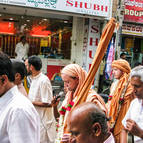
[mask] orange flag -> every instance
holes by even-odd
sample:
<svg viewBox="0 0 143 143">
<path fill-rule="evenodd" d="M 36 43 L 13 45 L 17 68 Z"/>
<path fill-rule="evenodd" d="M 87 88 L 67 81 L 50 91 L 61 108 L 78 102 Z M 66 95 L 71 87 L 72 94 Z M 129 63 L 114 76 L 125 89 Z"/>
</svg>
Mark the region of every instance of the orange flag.
<svg viewBox="0 0 143 143">
<path fill-rule="evenodd" d="M 111 18 L 109 22 L 106 25 L 103 31 L 97 48 L 92 64 L 87 76 L 87 77 L 81 87 L 77 93 L 77 99 L 72 109 L 74 109 L 74 107 L 75 107 L 79 104 L 85 102 L 86 99 L 88 95 L 88 93 L 94 80 L 95 76 L 96 73 L 98 69 L 105 52 L 106 52 L 108 45 L 112 37 L 116 23 L 114 18 Z"/>
</svg>

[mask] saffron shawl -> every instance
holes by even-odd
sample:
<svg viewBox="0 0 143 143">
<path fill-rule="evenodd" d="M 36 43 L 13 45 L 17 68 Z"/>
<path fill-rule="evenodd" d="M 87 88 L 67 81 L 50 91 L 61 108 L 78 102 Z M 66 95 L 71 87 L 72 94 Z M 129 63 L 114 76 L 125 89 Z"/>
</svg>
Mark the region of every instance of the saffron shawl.
<svg viewBox="0 0 143 143">
<path fill-rule="evenodd" d="M 134 97 L 133 94 L 133 89 L 130 83 L 129 82 L 129 76 L 131 69 L 129 63 L 125 60 L 120 59 L 118 60 L 113 61 L 112 66 L 113 69 L 115 67 L 119 69 L 123 72 L 123 74 L 120 78 L 116 87 L 113 93 L 112 98 L 110 102 L 109 117 L 111 118 L 110 123 L 110 128 L 112 128 L 114 129 L 113 133 L 116 139 L 116 135 L 118 135 L 117 139 L 118 137 L 119 139 L 119 135 L 123 127 L 121 122 L 125 115 L 128 109 L 130 104 Z M 123 99 L 121 99 L 121 96 L 123 96 Z M 122 102 L 119 101 L 123 100 L 122 101 Z M 124 91 L 125 93 L 122 92 Z M 125 95 L 122 95 L 123 94 Z"/>
<path fill-rule="evenodd" d="M 78 105 L 79 104 L 86 101 L 87 97 L 93 81 L 96 73 L 100 64 L 101 61 L 108 46 L 110 40 L 113 34 L 116 23 L 115 25 L 115 19 L 113 18 L 112 17 L 105 27 L 102 33 L 100 41 L 98 45 L 98 47 L 96 51 L 96 53 L 94 57 L 93 62 L 86 78 L 83 82 L 81 86 L 77 92 L 77 94 L 73 96 L 77 96 L 77 98 L 75 104 L 74 104 L 72 109 Z"/>
<path fill-rule="evenodd" d="M 83 83 L 87 76 L 87 72 L 86 74 L 85 70 L 81 69 L 83 68 L 77 64 L 70 64 L 68 65 L 64 68 L 63 69 L 61 72 L 61 74 L 65 74 L 72 77 L 77 77 L 79 79 L 79 83 L 77 87 L 75 92 L 73 93 L 70 91 L 67 92 L 66 97 L 68 98 L 67 101 L 67 105 L 72 99 L 73 101 L 76 97 L 76 94 L 78 97 L 77 93 L 79 90 L 79 89 Z M 106 113 L 107 113 L 107 110 L 103 99 L 92 89 L 90 89 L 88 93 L 88 95 L 84 102 L 92 102 L 94 103 Z M 67 126 L 65 121 L 64 122 L 64 127 L 65 133 L 67 129 L 66 128 Z M 66 120 L 67 119 L 63 119 L 65 120 Z"/>
</svg>

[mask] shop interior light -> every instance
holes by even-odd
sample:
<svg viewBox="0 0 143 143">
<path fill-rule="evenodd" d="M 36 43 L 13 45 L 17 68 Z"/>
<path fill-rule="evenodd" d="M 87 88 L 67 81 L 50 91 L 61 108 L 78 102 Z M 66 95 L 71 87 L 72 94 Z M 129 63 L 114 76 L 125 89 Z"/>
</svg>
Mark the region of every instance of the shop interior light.
<svg viewBox="0 0 143 143">
<path fill-rule="evenodd" d="M 47 19 L 43 19 L 43 21 L 47 21 Z"/>
<path fill-rule="evenodd" d="M 51 33 L 52 32 L 48 30 L 44 30 L 46 29 L 46 26 L 33 26 L 31 32 L 30 30 L 30 35 L 36 37 L 46 37 L 50 35 Z"/>
<path fill-rule="evenodd" d="M 0 16 L 0 22 L 5 22 L 2 27 L 0 23 L 0 33 L 15 34 L 27 33 L 28 34 L 36 36 L 36 35 L 40 35 L 40 37 L 48 36 L 52 34 L 53 33 L 58 32 L 59 29 L 64 29 L 68 27 L 69 27 L 69 25 L 70 21 L 66 19 L 65 20 L 61 19 L 56 19 L 40 18 L 42 17 L 37 18 L 29 16 L 23 15 L 13 15 L 13 16 L 9 14 L 0 14 L 1 18 Z M 11 30 L 7 30 L 8 27 Z M 12 24 L 10 23 L 11 21 L 12 23 Z M 3 29 L 1 28 L 4 27 Z"/>
<path fill-rule="evenodd" d="M 68 23 L 67 19 L 66 21 L 65 19 L 64 23 Z"/>
<path fill-rule="evenodd" d="M 10 18 L 8 19 L 12 21 L 13 19 L 14 18 Z"/>
<path fill-rule="evenodd" d="M 14 34 L 15 33 L 14 22 L 0 22 L 0 33 L 3 34 Z"/>
</svg>

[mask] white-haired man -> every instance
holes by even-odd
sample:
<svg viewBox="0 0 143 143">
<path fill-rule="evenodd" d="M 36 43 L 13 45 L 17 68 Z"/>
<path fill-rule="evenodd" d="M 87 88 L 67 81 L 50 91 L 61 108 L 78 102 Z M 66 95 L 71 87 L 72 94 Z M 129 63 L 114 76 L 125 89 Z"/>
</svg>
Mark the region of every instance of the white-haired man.
<svg viewBox="0 0 143 143">
<path fill-rule="evenodd" d="M 131 85 L 132 85 L 134 89 L 134 93 L 137 98 L 134 99 L 131 103 L 128 111 L 122 122 L 124 129 L 122 130 L 121 139 L 121 143 L 126 143 L 127 141 L 127 134 L 130 133 L 134 136 L 134 142 L 137 143 L 142 143 L 143 141 L 143 66 L 138 66 L 133 69 L 132 68 L 131 75 Z"/>
</svg>

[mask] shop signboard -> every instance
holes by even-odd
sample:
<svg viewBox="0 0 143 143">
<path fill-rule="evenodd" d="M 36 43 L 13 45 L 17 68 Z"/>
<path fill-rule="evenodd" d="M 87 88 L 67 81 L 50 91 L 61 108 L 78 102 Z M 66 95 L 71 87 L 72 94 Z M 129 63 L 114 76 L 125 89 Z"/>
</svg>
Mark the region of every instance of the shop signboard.
<svg viewBox="0 0 143 143">
<path fill-rule="evenodd" d="M 124 17 L 124 21 L 130 22 L 143 23 L 143 0 L 125 0 L 125 10 Z"/>
<path fill-rule="evenodd" d="M 40 57 L 42 61 L 42 71 L 45 75 L 46 73 L 50 80 L 51 80 L 55 74 L 60 73 L 60 70 L 65 66 L 69 64 L 70 64 L 70 60 L 65 60 L 67 59 L 62 60 L 64 59 L 52 59 L 48 58 L 50 59 L 45 58 L 41 55 Z"/>
<path fill-rule="evenodd" d="M 86 65 L 85 63 L 86 67 L 86 71 L 88 72 L 91 65 L 96 51 L 100 38 L 100 25 L 99 21 L 92 19 L 89 20 L 88 36 L 86 47 L 86 49 L 84 49 L 85 47 L 83 49 L 83 53 L 87 52 L 86 53 Z"/>
<path fill-rule="evenodd" d="M 91 66 L 93 59 L 95 55 L 96 50 L 100 39 L 100 22 L 96 20 L 92 19 L 89 19 L 89 23 L 88 27 L 89 25 L 88 29 L 86 25 L 85 28 L 84 42 L 83 51 L 83 68 L 88 72 Z M 99 70 L 96 75 L 94 85 L 97 86 L 98 84 L 98 79 L 99 73 L 98 75 Z"/>
<path fill-rule="evenodd" d="M 98 16 L 108 18 L 110 18 L 112 6 L 111 0 L 20 0 L 0 0 L 0 3 L 12 5 L 24 6 L 29 7 L 40 8 L 44 9 L 55 10 L 60 11 L 73 13 L 85 15 Z"/>
<path fill-rule="evenodd" d="M 47 65 L 47 75 L 49 77 L 50 80 L 55 80 L 55 76 L 58 80 L 61 80 L 61 77 L 58 76 L 60 75 L 61 69 L 63 68 L 63 66 L 59 66 L 59 65 Z M 56 77 L 57 75 L 58 77 Z M 59 78 L 58 77 L 59 77 Z"/>
<path fill-rule="evenodd" d="M 127 24 L 123 24 L 122 27 L 122 34 L 134 35 L 139 36 L 143 36 L 143 26 L 139 25 Z"/>
<path fill-rule="evenodd" d="M 85 25 L 84 28 L 84 35 L 83 44 L 83 48 L 82 52 L 83 56 L 81 57 L 83 57 L 82 62 L 83 60 L 82 66 L 84 69 L 85 71 L 86 69 L 87 64 L 86 66 L 87 59 L 87 55 L 88 41 L 88 37 L 89 25 Z"/>
</svg>

